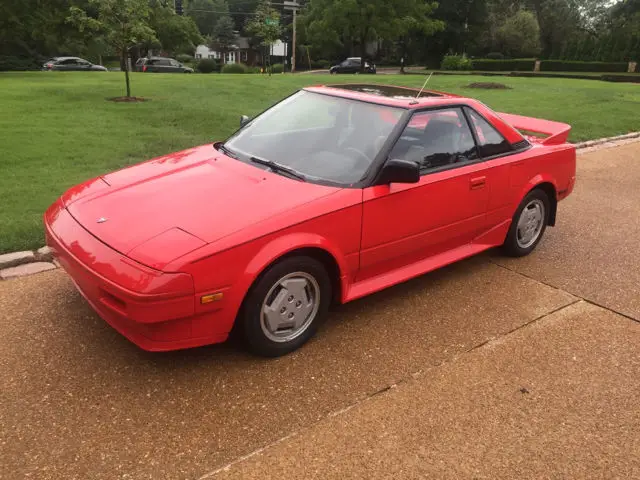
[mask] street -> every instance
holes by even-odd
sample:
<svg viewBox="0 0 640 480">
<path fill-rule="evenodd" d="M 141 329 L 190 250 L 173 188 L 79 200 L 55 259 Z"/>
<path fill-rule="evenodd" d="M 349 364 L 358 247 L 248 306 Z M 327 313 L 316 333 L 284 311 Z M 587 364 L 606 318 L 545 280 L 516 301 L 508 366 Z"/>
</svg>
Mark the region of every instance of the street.
<svg viewBox="0 0 640 480">
<path fill-rule="evenodd" d="M 336 309 L 316 337 L 296 353 L 273 361 L 249 356 L 233 343 L 168 354 L 144 353 L 115 332 L 93 312 L 61 269 L 0 283 L 0 478 L 75 479 L 327 478 L 640 478 L 640 260 L 637 240 L 640 236 L 640 142 L 579 155 L 575 193 L 559 205 L 557 222 L 530 257 L 510 260 L 493 251 Z"/>
</svg>

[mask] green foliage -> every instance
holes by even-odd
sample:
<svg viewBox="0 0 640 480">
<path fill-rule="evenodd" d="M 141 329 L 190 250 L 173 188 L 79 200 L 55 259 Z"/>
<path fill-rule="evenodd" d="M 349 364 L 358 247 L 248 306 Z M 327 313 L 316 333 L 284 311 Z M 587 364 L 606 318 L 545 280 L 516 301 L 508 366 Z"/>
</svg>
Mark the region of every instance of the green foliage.
<svg viewBox="0 0 640 480">
<path fill-rule="evenodd" d="M 262 73 L 261 70 L 261 68 L 257 66 L 247 66 L 246 71 L 246 73 L 253 74 L 257 74 Z"/>
<path fill-rule="evenodd" d="M 0 58 L 0 71 L 18 71 L 39 70 L 41 66 L 45 59 L 40 62 L 33 58 L 25 58 L 14 56 L 6 56 L 2 55 Z"/>
<path fill-rule="evenodd" d="M 277 63 L 272 65 L 271 66 L 271 72 L 275 74 L 284 72 L 284 65 L 281 63 Z"/>
<path fill-rule="evenodd" d="M 472 69 L 476 71 L 518 71 L 533 72 L 535 65 L 535 59 L 521 59 L 503 60 L 481 59 L 474 59 L 472 62 Z"/>
<path fill-rule="evenodd" d="M 176 58 L 176 60 L 182 63 L 193 63 L 195 59 L 192 55 L 186 54 L 177 54 L 175 58 Z"/>
<path fill-rule="evenodd" d="M 236 38 L 234 31 L 235 26 L 232 18 L 228 15 L 221 15 L 217 21 L 214 28 L 211 44 L 211 46 L 215 47 L 220 51 L 224 53 L 228 52 Z"/>
<path fill-rule="evenodd" d="M 271 7 L 271 2 L 267 0 L 262 0 L 259 4 L 254 15 L 248 20 L 245 27 L 245 31 L 252 36 L 259 40 L 260 44 L 264 46 L 270 45 L 279 39 L 282 33 L 282 28 L 280 24 L 280 15 L 277 10 Z"/>
<path fill-rule="evenodd" d="M 485 58 L 492 60 L 503 60 L 505 59 L 505 55 L 499 52 L 491 52 L 485 56 L 487 57 Z"/>
<path fill-rule="evenodd" d="M 510 57 L 519 57 L 534 56 L 540 53 L 540 29 L 536 18 L 534 14 L 525 10 L 520 10 L 513 15 L 509 17 L 497 31 L 497 43 L 500 50 Z"/>
<path fill-rule="evenodd" d="M 125 66 L 126 97 L 131 97 L 129 74 L 127 58 L 129 49 L 139 44 L 150 43 L 156 41 L 155 33 L 149 25 L 150 17 L 150 12 L 148 0 L 89 0 L 89 4 L 97 8 L 97 18 L 88 15 L 87 11 L 75 6 L 71 7 L 69 11 L 69 21 L 78 26 L 80 31 L 103 36 L 105 40 L 115 51 L 119 52 Z"/>
<path fill-rule="evenodd" d="M 441 69 L 444 70 L 463 71 L 472 69 L 472 61 L 464 55 L 446 55 L 443 60 L 441 64 Z"/>
<path fill-rule="evenodd" d="M 246 65 L 241 63 L 236 63 L 232 64 L 227 64 L 222 67 L 222 73 L 229 74 L 243 74 L 248 73 L 248 70 Z"/>
<path fill-rule="evenodd" d="M 217 20 L 222 15 L 228 14 L 229 10 L 228 3 L 224 0 L 191 0 L 184 2 L 185 14 L 194 21 L 198 29 L 203 36 L 213 36 Z"/>
<path fill-rule="evenodd" d="M 215 59 L 201 59 L 197 64 L 196 69 L 198 72 L 208 74 L 206 73 L 220 72 L 220 66 Z"/>
<path fill-rule="evenodd" d="M 541 61 L 541 71 L 580 72 L 627 72 L 628 68 L 628 62 L 588 62 L 572 61 L 550 60 Z"/>
<path fill-rule="evenodd" d="M 159 0 L 151 0 L 150 18 L 149 22 L 150 26 L 155 32 L 161 46 L 163 50 L 171 54 L 179 52 L 188 52 L 193 53 L 195 47 L 203 41 L 203 37 L 200 33 L 196 24 L 191 17 L 177 15 L 172 7 L 163 5 Z"/>
<path fill-rule="evenodd" d="M 323 51 L 337 54 L 342 49 L 357 46 L 363 61 L 366 56 L 366 43 L 379 36 L 388 40 L 399 40 L 402 49 L 406 48 L 409 36 L 413 34 L 420 34 L 428 37 L 445 26 L 443 22 L 431 17 L 438 3 L 428 1 L 412 0 L 352 0 L 346 1 L 324 0 L 310 0 L 304 12 L 304 31 L 309 43 L 323 46 Z"/>
</svg>

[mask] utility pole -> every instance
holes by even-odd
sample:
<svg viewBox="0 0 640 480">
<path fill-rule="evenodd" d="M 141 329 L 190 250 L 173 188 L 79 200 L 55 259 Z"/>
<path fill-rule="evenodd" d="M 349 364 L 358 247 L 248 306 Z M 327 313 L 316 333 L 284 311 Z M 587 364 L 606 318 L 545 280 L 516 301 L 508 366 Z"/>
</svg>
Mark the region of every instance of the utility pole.
<svg viewBox="0 0 640 480">
<path fill-rule="evenodd" d="M 287 10 L 293 11 L 293 23 L 292 46 L 291 73 L 294 73 L 296 68 L 296 42 L 297 16 L 297 12 L 300 7 L 296 0 L 284 0 L 284 9 Z"/>
</svg>

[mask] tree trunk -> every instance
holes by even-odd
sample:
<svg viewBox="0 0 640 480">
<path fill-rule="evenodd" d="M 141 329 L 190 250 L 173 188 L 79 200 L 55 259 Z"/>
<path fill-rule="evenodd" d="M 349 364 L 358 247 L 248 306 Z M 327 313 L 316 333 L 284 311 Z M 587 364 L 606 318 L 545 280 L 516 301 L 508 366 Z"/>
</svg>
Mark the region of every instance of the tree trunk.
<svg viewBox="0 0 640 480">
<path fill-rule="evenodd" d="M 125 77 L 126 83 L 126 96 L 127 98 L 131 97 L 130 81 L 129 74 L 129 64 L 127 56 L 127 52 L 126 47 L 122 52 L 122 62 L 124 66 Z"/>
<path fill-rule="evenodd" d="M 360 41 L 360 48 L 361 58 L 360 73 L 364 73 L 365 71 L 365 66 L 366 44 L 366 34 L 365 34 L 361 36 Z"/>
</svg>

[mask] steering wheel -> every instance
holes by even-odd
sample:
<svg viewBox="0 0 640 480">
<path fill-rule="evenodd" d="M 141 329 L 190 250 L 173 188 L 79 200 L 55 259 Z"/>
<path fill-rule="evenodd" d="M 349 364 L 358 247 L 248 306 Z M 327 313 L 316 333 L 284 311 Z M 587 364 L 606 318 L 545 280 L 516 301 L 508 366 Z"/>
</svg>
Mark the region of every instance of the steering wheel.
<svg viewBox="0 0 640 480">
<path fill-rule="evenodd" d="M 358 164 L 362 163 L 365 168 L 365 170 L 370 167 L 371 161 L 371 160 L 365 153 L 358 149 L 354 147 L 348 147 L 344 150 L 348 152 L 350 152 L 348 151 L 354 152 L 359 156 L 356 160 Z"/>
</svg>

